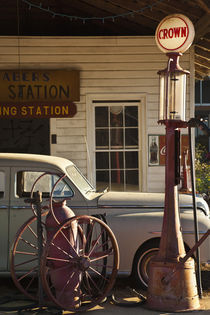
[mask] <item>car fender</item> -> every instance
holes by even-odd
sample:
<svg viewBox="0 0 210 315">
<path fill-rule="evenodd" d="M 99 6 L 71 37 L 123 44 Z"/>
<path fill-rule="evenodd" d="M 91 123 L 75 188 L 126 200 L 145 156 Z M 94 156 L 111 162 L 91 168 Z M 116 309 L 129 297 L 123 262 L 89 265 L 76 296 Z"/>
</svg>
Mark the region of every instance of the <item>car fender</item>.
<svg viewBox="0 0 210 315">
<path fill-rule="evenodd" d="M 146 214 L 144 213 L 131 213 L 115 215 L 107 215 L 106 219 L 108 224 L 112 230 L 117 240 L 119 246 L 120 254 L 120 272 L 130 272 L 132 268 L 133 259 L 138 248 L 146 241 L 155 237 L 160 237 L 161 233 L 162 219 L 162 213 L 157 212 L 153 213 L 151 212 Z"/>
<path fill-rule="evenodd" d="M 155 238 L 160 238 L 161 234 L 163 215 L 163 211 L 156 212 L 122 213 L 113 215 L 109 214 L 106 216 L 107 222 L 116 237 L 120 251 L 120 272 L 131 272 L 134 257 L 138 249 L 146 242 Z M 185 245 L 190 248 L 195 244 L 194 223 L 193 212 L 188 210 L 181 213 L 181 228 Z M 198 225 L 200 233 L 199 238 L 210 228 L 210 219 L 202 212 L 198 210 Z M 210 240 L 207 239 L 200 247 L 201 253 L 201 262 L 203 263 L 210 260 Z"/>
</svg>

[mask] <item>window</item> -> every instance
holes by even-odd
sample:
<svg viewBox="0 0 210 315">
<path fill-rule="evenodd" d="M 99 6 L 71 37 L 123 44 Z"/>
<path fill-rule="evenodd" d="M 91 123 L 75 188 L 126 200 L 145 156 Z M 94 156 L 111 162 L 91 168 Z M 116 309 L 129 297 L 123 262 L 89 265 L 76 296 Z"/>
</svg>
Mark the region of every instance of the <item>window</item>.
<svg viewBox="0 0 210 315">
<path fill-rule="evenodd" d="M 74 185 L 78 188 L 80 192 L 84 195 L 88 192 L 91 191 L 95 191 L 95 189 L 93 187 L 82 174 L 76 166 L 72 165 L 67 168 L 67 172 L 69 176 L 69 177 Z"/>
<path fill-rule="evenodd" d="M 204 104 L 210 105 L 210 76 L 208 80 L 199 81 L 197 80 L 195 84 L 195 104 L 198 105 L 206 105 Z"/>
<path fill-rule="evenodd" d="M 96 188 L 99 190 L 109 187 L 110 190 L 119 191 L 139 191 L 139 107 L 136 105 L 125 105 L 121 102 L 110 103 L 108 104 L 95 105 L 95 152 L 96 174 Z"/>
<path fill-rule="evenodd" d="M 196 81 L 195 86 L 195 117 L 199 119 L 201 122 L 199 125 L 195 130 L 195 136 L 196 144 L 200 144 L 204 147 L 205 147 L 208 153 L 207 155 L 209 160 L 210 144 L 210 136 L 209 138 L 210 130 L 210 76 L 209 79 L 201 81 Z"/>
<path fill-rule="evenodd" d="M 17 171 L 16 182 L 16 194 L 19 198 L 24 197 L 30 197 L 31 192 L 33 187 L 33 192 L 39 191 L 42 193 L 42 197 L 45 198 L 49 198 L 51 194 L 53 188 L 55 184 L 58 180 L 60 176 L 53 174 L 46 174 L 42 176 L 43 172 L 25 171 L 19 171 L 18 173 Z M 58 182 L 54 190 L 53 197 L 58 198 L 71 197 L 73 196 L 73 192 L 69 186 L 65 181 L 65 178 Z M 35 181 L 37 183 L 34 185 Z"/>
<path fill-rule="evenodd" d="M 0 199 L 4 197 L 5 191 L 5 173 L 2 171 L 0 171 Z"/>
</svg>

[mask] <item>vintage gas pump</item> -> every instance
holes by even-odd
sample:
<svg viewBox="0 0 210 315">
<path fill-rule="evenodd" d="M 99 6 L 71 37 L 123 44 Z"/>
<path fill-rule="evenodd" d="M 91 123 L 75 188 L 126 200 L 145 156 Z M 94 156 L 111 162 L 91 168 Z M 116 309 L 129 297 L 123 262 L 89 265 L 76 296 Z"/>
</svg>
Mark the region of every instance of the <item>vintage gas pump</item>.
<svg viewBox="0 0 210 315">
<path fill-rule="evenodd" d="M 187 49 L 192 41 L 192 34 L 189 33 L 191 29 L 194 37 L 194 30 L 192 24 L 186 17 L 178 15 L 173 15 L 165 18 L 159 25 L 156 32 L 156 38 L 159 48 L 167 53 L 168 59 L 167 68 L 159 72 L 160 80 L 160 94 L 159 123 L 164 124 L 166 128 L 166 149 L 165 182 L 165 206 L 159 254 L 152 260 L 151 259 L 149 274 L 148 295 L 147 304 L 149 308 L 164 311 L 180 311 L 193 310 L 200 307 L 197 290 L 197 286 L 194 267 L 194 262 L 191 257 L 177 268 L 177 264 L 181 262 L 186 254 L 181 229 L 179 213 L 178 186 L 180 182 L 180 128 L 186 128 L 188 125 L 185 119 L 185 99 L 186 77 L 188 72 L 183 70 L 179 65 L 179 60 L 181 53 Z M 168 277 L 169 273 L 173 276 Z"/>
</svg>

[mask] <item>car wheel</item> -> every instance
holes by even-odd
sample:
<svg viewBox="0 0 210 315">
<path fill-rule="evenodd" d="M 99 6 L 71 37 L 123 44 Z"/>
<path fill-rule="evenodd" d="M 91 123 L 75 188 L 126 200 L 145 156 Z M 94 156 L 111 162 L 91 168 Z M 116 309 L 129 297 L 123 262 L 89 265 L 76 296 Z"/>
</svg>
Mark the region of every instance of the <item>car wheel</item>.
<svg viewBox="0 0 210 315">
<path fill-rule="evenodd" d="M 135 286 L 140 287 L 144 289 L 147 289 L 148 285 L 148 276 L 149 264 L 152 258 L 158 253 L 159 249 L 160 239 L 155 239 L 146 243 L 139 248 L 134 258 L 132 272 L 131 276 Z"/>
</svg>

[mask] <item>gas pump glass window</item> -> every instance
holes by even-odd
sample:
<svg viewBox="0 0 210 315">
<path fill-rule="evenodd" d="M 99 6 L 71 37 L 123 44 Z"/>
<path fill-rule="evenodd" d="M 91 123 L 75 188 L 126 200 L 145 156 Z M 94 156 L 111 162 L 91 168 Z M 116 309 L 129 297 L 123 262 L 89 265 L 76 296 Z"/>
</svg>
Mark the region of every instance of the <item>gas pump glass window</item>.
<svg viewBox="0 0 210 315">
<path fill-rule="evenodd" d="M 160 88 L 159 111 L 159 120 L 163 120 L 168 119 L 185 121 L 185 110 L 186 80 L 186 73 L 179 71 L 170 73 L 168 77 L 168 73 L 164 71 L 160 72 Z"/>
<path fill-rule="evenodd" d="M 18 173 L 17 171 L 16 182 L 16 193 L 17 197 L 21 198 L 22 197 L 30 197 L 32 187 L 34 192 L 39 191 L 42 193 L 42 197 L 45 198 L 49 198 L 51 194 L 53 188 L 56 183 L 59 179 L 60 177 L 56 174 L 43 174 L 46 172 L 30 171 L 19 171 Z M 56 185 L 53 193 L 53 197 L 55 198 L 59 198 L 72 197 L 73 195 L 73 191 L 65 181 L 65 178 L 60 181 Z"/>
</svg>

